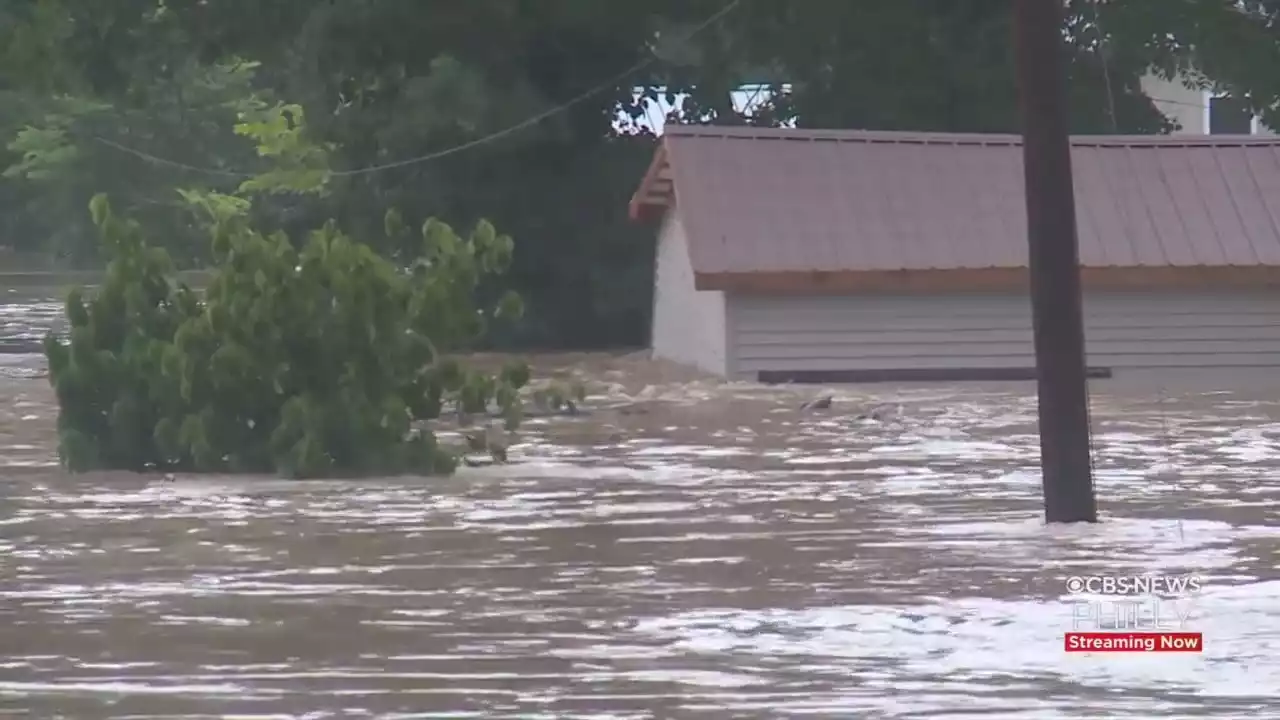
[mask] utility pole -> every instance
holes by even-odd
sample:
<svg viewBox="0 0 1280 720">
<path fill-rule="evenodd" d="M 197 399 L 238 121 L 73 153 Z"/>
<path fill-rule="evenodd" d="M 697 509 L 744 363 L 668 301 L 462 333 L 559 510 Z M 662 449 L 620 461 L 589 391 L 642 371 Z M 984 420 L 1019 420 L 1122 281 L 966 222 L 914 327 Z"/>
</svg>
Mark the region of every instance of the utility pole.
<svg viewBox="0 0 1280 720">
<path fill-rule="evenodd" d="M 1014 49 L 1023 128 L 1023 148 L 1029 251 L 1030 288 L 1037 373 L 1042 479 L 1047 523 L 1097 522 L 1097 512 L 1092 473 L 1082 301 L 1063 59 L 1064 29 L 1061 0 L 1014 0 Z"/>
</svg>

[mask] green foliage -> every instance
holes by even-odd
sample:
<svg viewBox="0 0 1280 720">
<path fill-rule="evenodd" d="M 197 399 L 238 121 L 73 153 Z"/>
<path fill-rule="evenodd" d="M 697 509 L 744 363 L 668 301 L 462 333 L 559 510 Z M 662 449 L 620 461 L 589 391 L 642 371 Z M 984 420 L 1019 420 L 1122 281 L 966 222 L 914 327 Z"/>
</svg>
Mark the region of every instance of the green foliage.
<svg viewBox="0 0 1280 720">
<path fill-rule="evenodd" d="M 34 127 L 26 127 L 19 131 L 13 141 L 9 143 L 8 149 L 21 157 L 21 161 L 6 169 L 2 174 L 8 178 L 25 178 L 38 181 L 53 179 L 61 168 L 76 158 L 78 149 L 69 142 L 65 129 L 57 127 L 38 128 Z"/>
<path fill-rule="evenodd" d="M 235 134 L 255 140 L 259 156 L 275 161 L 273 167 L 265 173 L 240 183 L 239 190 L 242 194 L 259 193 L 281 193 L 324 194 L 331 175 L 328 165 L 328 153 L 331 147 L 310 142 L 305 135 L 304 111 L 300 105 L 279 103 L 269 107 L 260 101 L 253 101 L 249 108 L 240 112 L 235 129 Z"/>
<path fill-rule="evenodd" d="M 474 412 L 496 405 L 518 423 L 518 389 L 529 380 L 527 368 L 513 367 L 493 376 L 469 370 L 442 353 L 465 348 L 485 331 L 484 314 L 475 305 L 475 289 L 485 277 L 502 275 L 511 263 L 513 242 L 484 221 L 466 238 L 443 223 L 429 220 L 420 233 L 421 254 L 409 269 L 397 267 L 328 223 L 296 246 L 281 232 L 265 234 L 254 229 L 243 214 L 220 214 L 213 220 L 212 254 L 217 263 L 205 296 L 172 279 L 173 266 L 163 249 L 148 246 L 139 223 L 116 216 L 101 194 L 91 202 L 91 213 L 111 259 L 104 284 L 91 296 L 77 289 L 67 298 L 68 343 L 50 335 L 45 341 L 51 380 L 59 402 L 60 457 L 71 471 L 98 469 L 275 472 L 293 477 L 450 472 L 456 463 L 424 424 L 452 405 Z"/>
<path fill-rule="evenodd" d="M 109 186 L 120 211 L 140 220 L 180 264 L 206 261 L 205 222 L 191 222 L 190 207 L 216 203 L 219 216 L 251 214 L 256 227 L 300 232 L 331 218 L 384 253 L 415 254 L 416 234 L 380 233 L 381 210 L 390 206 L 412 210 L 408 226 L 432 215 L 464 228 L 487 216 L 522 240 L 507 281 L 529 303 L 518 333 L 492 338 L 509 344 L 576 347 L 644 343 L 651 297 L 653 229 L 629 222 L 626 203 L 653 152 L 645 128 L 615 126 L 619 110 L 641 118 L 645 100 L 684 98 L 672 122 L 813 126 L 963 132 L 1018 131 L 1011 57 L 1011 0 L 746 1 L 691 38 L 692 28 L 726 6 L 726 0 L 660 0 L 613 4 L 582 0 L 435 2 L 256 0 L 105 2 L 101 0 L 0 0 L 0 147 L 0 240 L 84 264 L 96 261 L 97 229 L 79 219 L 92 193 Z M 1280 3 L 1275 0 L 1069 0 L 1065 2 L 1073 132 L 1150 133 L 1171 129 L 1138 82 L 1145 73 L 1202 70 L 1204 84 L 1240 97 L 1280 127 Z M 769 85 L 749 115 L 734 108 L 729 95 L 744 83 Z M 599 94 L 582 93 L 651 54 L 654 61 Z M 98 141 L 128 146 L 173 163 L 146 160 Z M 539 115 L 542 119 L 483 143 L 471 144 Z M 392 166 L 376 173 L 338 173 L 372 166 Z M 504 288 L 482 287 L 483 297 L 496 299 Z"/>
<path fill-rule="evenodd" d="M 70 91 L 57 94 L 34 93 L 17 95 L 24 102 L 0 102 L 15 109 L 9 117 L 0 109 L 0 131 L 7 131 L 6 154 L 0 153 L 0 205 L 7 200 L 23 210 L 0 216 L 0 235 L 26 250 L 35 244 L 67 265 L 100 266 L 97 229 L 84 220 L 83 208 L 100 187 L 109 186 L 116 204 L 153 231 L 153 241 L 166 248 L 177 262 L 188 266 L 208 259 L 203 227 L 193 223 L 186 204 L 172 192 L 175 185 L 208 192 L 235 192 L 241 180 L 230 168 L 283 172 L 295 169 L 292 158 L 263 155 L 254 145 L 231 132 L 238 118 L 253 119 L 272 108 L 270 92 L 254 88 L 258 64 L 232 56 L 206 64 L 157 39 L 149 57 L 134 56 L 142 64 L 124 92 L 95 94 L 85 82 L 63 82 Z M 137 146 L 178 163 L 214 169 L 214 173 L 191 173 L 173 165 L 158 165 L 123 152 L 114 145 Z M 165 24 L 163 18 L 142 20 L 146 29 Z"/>
</svg>

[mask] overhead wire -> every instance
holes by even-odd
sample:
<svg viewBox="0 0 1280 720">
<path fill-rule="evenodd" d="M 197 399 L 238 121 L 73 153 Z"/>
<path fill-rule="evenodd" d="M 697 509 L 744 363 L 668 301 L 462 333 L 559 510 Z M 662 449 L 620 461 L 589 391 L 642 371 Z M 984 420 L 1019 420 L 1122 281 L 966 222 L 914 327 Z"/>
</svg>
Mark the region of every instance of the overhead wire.
<svg viewBox="0 0 1280 720">
<path fill-rule="evenodd" d="M 1112 90 L 1109 68 L 1104 44 L 1105 40 L 1100 20 L 1099 4 L 1102 0 L 1093 0 L 1094 27 L 1098 37 L 1098 49 L 1110 104 L 1113 134 L 1118 132 L 1116 125 L 1114 96 Z M 1166 468 L 1176 482 L 1177 474 L 1172 459 L 1172 444 L 1165 405 L 1166 397 L 1165 388 L 1161 387 L 1158 394 L 1157 408 L 1162 428 L 1161 440 L 1165 450 Z M 1096 484 L 1096 471 L 1094 464 L 1095 447 L 1091 419 L 1089 420 L 1091 473 Z M 1176 521 L 1180 539 L 1185 540 L 1185 532 L 1181 518 Z M 1198 105 L 1190 103 L 1175 103 L 1205 109 L 1206 105 Z M 1090 403 L 1086 403 L 1086 414 L 1091 414 Z M 1129 222 L 1126 216 L 1125 223 Z"/>
<path fill-rule="evenodd" d="M 434 161 L 494 142 L 524 130 L 562 113 L 600 94 L 614 89 L 623 81 L 648 67 L 659 59 L 651 49 L 647 57 L 625 70 L 565 101 L 514 124 L 480 137 L 434 152 L 394 161 L 357 168 L 330 171 L 333 177 L 347 177 L 371 174 Z M 156 155 L 96 134 L 90 138 L 97 143 L 153 164 L 209 175 L 242 179 L 256 177 L 259 173 L 238 170 L 195 165 Z M 689 30 L 681 40 L 688 41 L 733 12 L 744 0 L 730 0 L 726 5 Z M 1095 25 L 1099 33 L 1099 52 L 1103 63 L 1111 123 L 1116 126 L 1115 100 L 1110 73 L 1105 55 L 1101 48 L 1101 34 L 1097 13 L 1097 0 L 1094 1 Z M 1150 97 L 1153 102 L 1205 109 L 1206 105 L 1165 98 Z"/>
<path fill-rule="evenodd" d="M 1108 112 L 1112 133 L 1118 134 L 1118 123 L 1117 119 L 1115 95 L 1112 82 L 1105 37 L 1101 28 L 1099 4 L 1097 0 L 1091 4 L 1093 12 L 1093 25 L 1095 33 L 1097 53 L 1102 67 L 1106 97 L 1108 105 Z"/>
<path fill-rule="evenodd" d="M 331 171 L 331 175 L 337 177 L 349 177 L 376 173 L 434 161 L 503 139 L 562 113 L 596 96 L 614 89 L 623 81 L 648 67 L 659 59 L 652 49 L 644 59 L 566 101 L 509 126 L 469 141 L 434 152 L 390 162 L 352 169 Z M 240 178 L 256 177 L 258 173 L 198 166 L 158 156 L 100 136 L 93 136 L 95 142 L 152 163 L 203 174 Z M 727 4 L 685 33 L 681 41 L 688 41 L 733 12 L 744 0 L 731 0 Z"/>
<path fill-rule="evenodd" d="M 1110 64 L 1107 57 L 1106 38 L 1100 23 L 1099 0 L 1094 0 L 1091 6 L 1093 10 L 1093 23 L 1096 39 L 1096 51 L 1099 57 L 1103 74 L 1111 131 L 1114 135 L 1119 133 L 1115 96 L 1111 75 Z M 1092 394 L 1088 391 L 1089 381 L 1087 367 L 1087 352 L 1084 364 L 1086 364 L 1084 381 L 1086 395 L 1085 402 L 1086 428 L 1088 439 L 1091 483 L 1095 486 L 1094 495 L 1096 499 L 1097 467 L 1096 461 L 1098 450 L 1093 425 Z M 1085 333 L 1082 326 L 1081 332 Z"/>
<path fill-rule="evenodd" d="M 1113 133 L 1119 134 L 1115 108 L 1115 100 L 1105 42 L 1105 34 L 1101 26 L 1099 6 L 1101 0 L 1094 0 L 1091 4 L 1093 11 L 1093 23 L 1097 39 L 1097 48 L 1102 68 L 1109 106 L 1109 112 Z M 1165 388 L 1160 388 L 1157 408 L 1160 418 L 1162 430 L 1162 439 L 1166 452 L 1166 464 L 1171 467 L 1172 446 L 1165 407 Z M 1097 450 L 1093 430 L 1091 401 L 1086 401 L 1086 416 L 1089 427 L 1089 434 L 1091 474 L 1096 485 L 1096 465 L 1095 461 Z M 1164 101 L 1203 109 L 1205 105 L 1171 101 Z M 1178 519 L 1177 526 L 1180 538 L 1185 538 L 1182 520 Z M 1126 225 L 1129 218 L 1125 217 Z"/>
</svg>

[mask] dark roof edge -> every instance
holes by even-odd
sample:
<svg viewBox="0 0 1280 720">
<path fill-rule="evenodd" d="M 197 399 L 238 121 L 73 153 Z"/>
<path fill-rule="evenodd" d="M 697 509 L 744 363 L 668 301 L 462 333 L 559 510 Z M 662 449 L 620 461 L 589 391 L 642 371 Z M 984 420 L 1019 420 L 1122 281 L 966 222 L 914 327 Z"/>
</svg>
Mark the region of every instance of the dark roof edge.
<svg viewBox="0 0 1280 720">
<path fill-rule="evenodd" d="M 803 129 L 680 125 L 669 125 L 664 128 L 664 137 L 674 137 L 757 140 L 825 141 L 863 143 L 919 144 L 995 146 L 1021 146 L 1023 136 L 1014 134 L 939 133 L 888 131 Z M 1244 146 L 1280 146 L 1280 135 L 1211 135 L 1188 134 L 1184 135 L 1077 135 L 1070 138 L 1073 147 L 1221 147 Z"/>
</svg>

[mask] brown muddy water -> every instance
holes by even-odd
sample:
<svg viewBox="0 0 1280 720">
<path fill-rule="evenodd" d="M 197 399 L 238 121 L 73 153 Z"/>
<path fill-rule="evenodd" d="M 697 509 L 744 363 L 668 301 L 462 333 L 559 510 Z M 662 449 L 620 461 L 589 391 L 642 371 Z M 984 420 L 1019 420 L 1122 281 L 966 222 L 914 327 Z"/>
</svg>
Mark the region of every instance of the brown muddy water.
<svg viewBox="0 0 1280 720">
<path fill-rule="evenodd" d="M 168 482 L 127 474 L 66 475 L 55 466 L 53 399 L 34 357 L 8 356 L 0 387 L 0 716 L 42 718 L 714 718 L 1272 718 L 1280 682 L 1280 476 L 1280 394 L 1127 395 L 1100 389 L 1094 399 L 1097 478 L 1106 521 L 1096 526 L 1046 527 L 1041 521 L 1033 398 L 1026 387 L 838 388 L 832 411 L 802 414 L 796 406 L 818 389 L 716 384 L 631 357 L 558 358 L 555 362 L 589 380 L 596 408 L 635 399 L 633 408 L 530 423 L 506 467 L 465 469 L 453 478 L 291 483 L 262 478 L 194 477 Z M 1191 621 L 1207 644 L 1201 655 L 1067 655 L 1061 638 L 1073 623 L 1063 584 L 1068 575 L 1194 572 L 1206 579 Z M 29 303 L 0 313 L 9 333 L 45 326 L 51 314 Z M 885 423 L 854 419 L 865 407 L 881 401 L 903 406 Z"/>
</svg>

